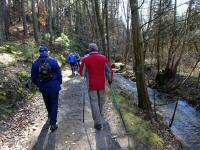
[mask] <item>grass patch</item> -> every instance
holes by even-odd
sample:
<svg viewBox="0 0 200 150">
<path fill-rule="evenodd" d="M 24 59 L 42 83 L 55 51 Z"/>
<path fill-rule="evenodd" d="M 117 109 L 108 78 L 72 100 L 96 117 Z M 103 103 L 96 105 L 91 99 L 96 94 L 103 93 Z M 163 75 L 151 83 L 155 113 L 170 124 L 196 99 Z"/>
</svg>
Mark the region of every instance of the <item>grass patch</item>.
<svg viewBox="0 0 200 150">
<path fill-rule="evenodd" d="M 138 115 L 140 112 L 139 108 L 138 107 L 134 105 L 130 105 L 131 98 L 128 95 L 121 91 L 116 91 L 116 94 L 119 101 L 120 106 L 129 134 L 131 134 L 133 138 L 144 143 L 148 145 L 154 149 L 164 149 L 164 140 L 159 135 L 155 129 L 153 128 L 151 123 L 150 122 L 143 119 L 142 118 L 142 117 Z M 109 89 L 108 91 L 110 98 L 112 95 L 111 91 Z M 115 100 L 114 103 L 116 106 Z"/>
</svg>

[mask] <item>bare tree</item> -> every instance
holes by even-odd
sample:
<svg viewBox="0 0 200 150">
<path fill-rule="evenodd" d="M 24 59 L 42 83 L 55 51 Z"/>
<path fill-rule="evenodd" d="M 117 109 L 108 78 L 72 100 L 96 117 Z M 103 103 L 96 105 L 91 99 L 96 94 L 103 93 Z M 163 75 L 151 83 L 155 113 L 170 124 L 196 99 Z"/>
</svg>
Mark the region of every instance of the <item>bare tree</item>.
<svg viewBox="0 0 200 150">
<path fill-rule="evenodd" d="M 0 24 L 0 46 L 2 44 L 5 39 L 5 30 L 4 17 L 4 10 L 3 12 L 4 8 L 4 2 L 2 1 L 0 1 L 0 21 L 1 19 Z"/>
<path fill-rule="evenodd" d="M 7 0 L 3 0 L 3 4 L 4 10 L 3 8 L 4 18 L 5 30 L 5 34 L 6 40 L 8 40 L 9 34 L 9 29 L 10 25 L 9 16 L 8 5 L 8 1 Z"/>
<path fill-rule="evenodd" d="M 107 54 L 109 61 L 110 59 L 110 43 L 109 40 L 110 42 L 109 37 L 109 29 L 108 16 L 109 16 L 108 13 L 108 0 L 105 0 L 105 15 L 106 29 L 106 34 L 107 48 Z"/>
<path fill-rule="evenodd" d="M 103 21 L 101 17 L 100 12 L 99 0 L 94 0 L 96 15 L 98 26 L 101 39 L 101 42 L 104 54 L 106 54 L 106 50 L 105 39 L 105 33 L 104 28 Z"/>
<path fill-rule="evenodd" d="M 27 37 L 28 33 L 28 30 L 26 16 L 26 7 L 25 9 L 26 0 L 23 0 L 21 1 L 22 5 L 22 15 L 23 25 L 24 33 L 24 37 Z"/>
<path fill-rule="evenodd" d="M 146 84 L 144 74 L 144 50 L 142 37 L 141 30 L 139 14 L 138 9 L 138 0 L 130 0 L 130 4 L 132 17 L 132 28 L 133 42 L 135 61 L 135 68 L 136 80 L 138 96 L 138 106 L 143 109 L 148 111 L 152 111 L 150 101 L 148 96 Z"/>
<path fill-rule="evenodd" d="M 33 23 L 34 37 L 36 43 L 38 43 L 38 22 L 36 12 L 35 5 L 35 3 L 36 5 L 35 0 L 32 0 L 32 13 Z"/>
<path fill-rule="evenodd" d="M 53 38 L 52 40 L 53 34 L 53 26 L 52 25 L 53 21 L 52 23 L 53 19 L 53 11 L 52 0 L 48 0 L 48 10 L 49 14 L 48 18 L 49 16 L 48 21 L 48 30 L 50 34 L 50 41 L 49 41 L 51 45 L 52 43 Z"/>
</svg>

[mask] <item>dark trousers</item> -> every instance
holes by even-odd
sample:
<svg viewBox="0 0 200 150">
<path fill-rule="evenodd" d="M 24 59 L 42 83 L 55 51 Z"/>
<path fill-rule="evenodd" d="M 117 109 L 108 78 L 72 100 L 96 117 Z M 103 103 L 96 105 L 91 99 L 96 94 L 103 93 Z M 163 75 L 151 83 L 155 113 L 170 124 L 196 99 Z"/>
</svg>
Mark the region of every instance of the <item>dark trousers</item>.
<svg viewBox="0 0 200 150">
<path fill-rule="evenodd" d="M 80 69 L 80 60 L 77 60 L 77 65 Z"/>
<path fill-rule="evenodd" d="M 46 108 L 48 112 L 48 116 L 50 119 L 50 125 L 56 125 L 57 120 L 58 104 L 58 98 L 59 92 L 53 92 L 49 93 L 42 93 Z"/>
<path fill-rule="evenodd" d="M 72 62 L 70 62 L 71 69 L 72 73 L 72 75 L 74 75 L 76 67 L 76 63 Z"/>
</svg>

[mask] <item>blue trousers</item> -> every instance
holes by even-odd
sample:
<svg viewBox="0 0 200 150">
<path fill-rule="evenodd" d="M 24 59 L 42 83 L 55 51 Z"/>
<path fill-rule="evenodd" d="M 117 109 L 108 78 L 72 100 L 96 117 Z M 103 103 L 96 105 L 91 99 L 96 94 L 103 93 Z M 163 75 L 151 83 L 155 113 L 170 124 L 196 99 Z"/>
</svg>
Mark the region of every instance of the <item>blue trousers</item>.
<svg viewBox="0 0 200 150">
<path fill-rule="evenodd" d="M 59 92 L 54 92 L 44 93 L 44 92 L 42 93 L 46 108 L 48 112 L 48 116 L 50 119 L 50 125 L 56 125 L 57 120 L 58 104 L 58 100 Z"/>
</svg>

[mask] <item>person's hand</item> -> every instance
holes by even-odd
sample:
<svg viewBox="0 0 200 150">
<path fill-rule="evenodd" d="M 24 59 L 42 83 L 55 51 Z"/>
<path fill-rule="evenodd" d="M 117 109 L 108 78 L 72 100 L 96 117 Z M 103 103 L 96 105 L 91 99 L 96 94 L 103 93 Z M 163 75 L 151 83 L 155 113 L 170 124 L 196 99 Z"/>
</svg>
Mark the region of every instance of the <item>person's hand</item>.
<svg viewBox="0 0 200 150">
<path fill-rule="evenodd" d="M 112 81 L 108 80 L 108 84 L 111 85 L 112 83 Z"/>
</svg>

